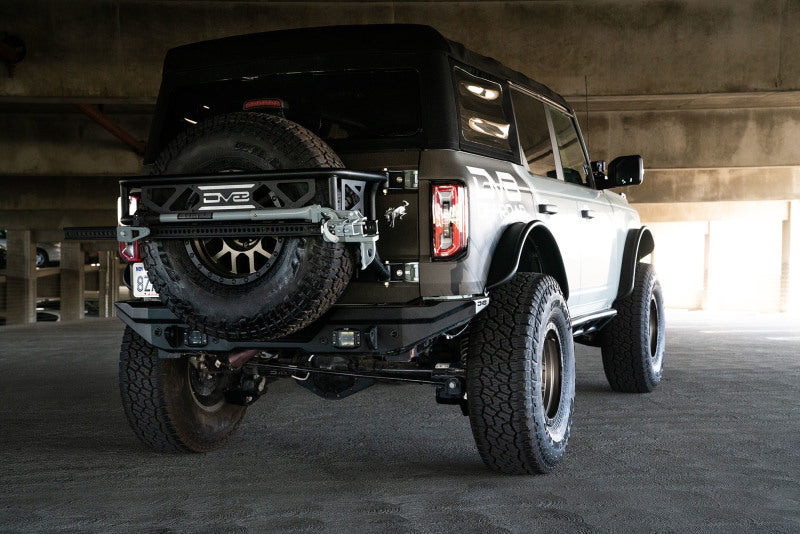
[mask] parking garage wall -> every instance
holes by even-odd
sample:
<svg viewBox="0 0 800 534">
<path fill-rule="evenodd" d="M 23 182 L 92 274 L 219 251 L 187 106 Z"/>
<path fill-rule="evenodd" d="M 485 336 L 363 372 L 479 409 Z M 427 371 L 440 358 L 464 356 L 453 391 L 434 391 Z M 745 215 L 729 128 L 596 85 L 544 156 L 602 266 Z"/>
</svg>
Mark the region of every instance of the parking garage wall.
<svg viewBox="0 0 800 534">
<path fill-rule="evenodd" d="M 6 0 L 0 4 L 1 29 L 23 37 L 29 52 L 14 78 L 0 79 L 0 95 L 83 97 L 151 98 L 159 88 L 162 57 L 168 48 L 190 42 L 245 33 L 297 27 L 373 23 L 417 23 L 433 25 L 446 36 L 493 57 L 568 95 L 584 94 L 586 75 L 593 95 L 690 94 L 800 90 L 800 3 L 794 0 L 670 0 L 647 2 L 632 0 L 421 2 L 352 1 L 348 2 L 183 1 L 73 0 L 64 3 L 45 0 Z"/>
<path fill-rule="evenodd" d="M 113 221 L 114 181 L 97 182 L 104 177 L 139 172 L 140 157 L 76 110 L 74 103 L 102 104 L 108 116 L 138 139 L 144 140 L 158 89 L 163 56 L 168 48 L 189 42 L 244 33 L 296 27 L 357 23 L 422 23 L 434 26 L 448 37 L 499 60 L 566 94 L 579 112 L 594 158 L 605 159 L 628 153 L 642 153 L 648 169 L 643 186 L 624 191 L 657 233 L 658 248 L 654 259 L 666 283 L 678 289 L 666 292 L 671 304 L 688 307 L 728 306 L 733 304 L 709 283 L 709 274 L 731 266 L 733 257 L 757 258 L 767 285 L 749 287 L 748 292 L 765 296 L 756 306 L 741 299 L 735 305 L 756 309 L 785 309 L 785 302 L 797 302 L 797 261 L 797 226 L 798 211 L 788 209 L 800 193 L 800 97 L 800 3 L 795 0 L 750 0 L 723 2 L 707 0 L 639 1 L 445 2 L 204 2 L 7 0 L 0 4 L 0 29 L 24 38 L 28 55 L 10 74 L 0 73 L 0 187 L 0 226 L 53 231 L 67 224 L 108 224 Z M 741 250 L 741 241 L 725 237 L 742 233 L 743 229 L 764 236 L 764 249 Z M 680 251 L 699 248 L 703 251 L 681 267 L 667 260 Z M 701 280 L 701 286 L 684 291 L 684 280 Z M 43 187 L 60 176 L 65 187 Z M 589 100 L 589 122 L 583 104 Z"/>
</svg>

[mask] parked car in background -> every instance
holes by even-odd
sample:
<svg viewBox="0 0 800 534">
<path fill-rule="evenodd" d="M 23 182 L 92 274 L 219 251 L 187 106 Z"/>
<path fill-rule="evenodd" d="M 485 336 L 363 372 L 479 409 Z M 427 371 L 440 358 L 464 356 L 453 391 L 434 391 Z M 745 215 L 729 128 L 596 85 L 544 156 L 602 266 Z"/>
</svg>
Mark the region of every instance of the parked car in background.
<svg viewBox="0 0 800 534">
<path fill-rule="evenodd" d="M 44 299 L 37 302 L 36 311 L 37 322 L 56 322 L 61 320 L 61 314 L 60 299 Z M 95 299 L 87 299 L 84 303 L 84 317 L 98 317 L 98 301 Z"/>
<path fill-rule="evenodd" d="M 61 247 L 60 243 L 36 243 L 35 263 L 36 267 L 45 267 L 51 265 L 56 265 L 60 263 L 61 257 Z M 7 243 L 6 232 L 0 229 L 0 250 L 3 250 L 0 254 L 0 268 L 6 268 L 7 248 Z"/>
</svg>

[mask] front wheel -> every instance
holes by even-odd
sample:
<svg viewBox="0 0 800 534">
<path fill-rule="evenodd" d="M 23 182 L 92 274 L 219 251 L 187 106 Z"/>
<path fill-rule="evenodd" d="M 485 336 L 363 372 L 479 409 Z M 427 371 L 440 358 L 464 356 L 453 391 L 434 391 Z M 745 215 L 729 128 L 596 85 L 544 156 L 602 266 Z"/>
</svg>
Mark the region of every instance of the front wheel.
<svg viewBox="0 0 800 534">
<path fill-rule="evenodd" d="M 223 391 L 225 379 L 225 374 L 208 372 L 202 354 L 171 359 L 160 359 L 155 348 L 126 326 L 121 349 L 119 371 L 119 379 L 122 402 L 129 424 L 139 439 L 154 450 L 161 452 L 205 452 L 220 447 L 235 432 L 247 408 L 226 402 Z"/>
<path fill-rule="evenodd" d="M 633 293 L 617 302 L 617 315 L 603 331 L 601 338 L 601 347 L 604 370 L 609 383 L 615 391 L 631 393 L 643 393 L 653 391 L 659 384 L 662 376 L 665 347 L 665 325 L 663 295 L 653 265 L 641 263 L 637 267 Z"/>
<path fill-rule="evenodd" d="M 493 292 L 488 308 L 475 318 L 471 327 L 467 355 L 467 399 L 472 430 L 481 458 L 490 469 L 511 474 L 548 473 L 562 458 L 570 435 L 575 389 L 574 349 L 568 308 L 560 288 L 552 277 L 534 273 L 518 273 L 510 281 Z"/>
</svg>

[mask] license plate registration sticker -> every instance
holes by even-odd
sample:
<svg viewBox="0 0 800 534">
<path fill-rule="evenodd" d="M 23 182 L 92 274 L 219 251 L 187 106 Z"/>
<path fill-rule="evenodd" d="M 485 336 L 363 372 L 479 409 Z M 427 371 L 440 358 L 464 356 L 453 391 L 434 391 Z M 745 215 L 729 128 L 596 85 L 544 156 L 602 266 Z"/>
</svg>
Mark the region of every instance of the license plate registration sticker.
<svg viewBox="0 0 800 534">
<path fill-rule="evenodd" d="M 148 274 L 143 264 L 144 263 L 134 263 L 132 267 L 132 282 L 134 297 L 138 298 L 149 297 L 159 297 L 158 293 L 154 290 L 152 285 L 149 280 Z"/>
</svg>

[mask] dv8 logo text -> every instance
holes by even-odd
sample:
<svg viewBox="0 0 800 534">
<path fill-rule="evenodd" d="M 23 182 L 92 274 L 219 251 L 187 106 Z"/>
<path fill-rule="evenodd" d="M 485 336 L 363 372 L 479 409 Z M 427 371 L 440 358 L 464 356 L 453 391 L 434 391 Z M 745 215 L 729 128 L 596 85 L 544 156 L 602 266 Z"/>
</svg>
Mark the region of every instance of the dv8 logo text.
<svg viewBox="0 0 800 534">
<path fill-rule="evenodd" d="M 233 185 L 220 185 L 198 186 L 198 188 L 202 194 L 202 202 L 203 206 L 198 209 L 203 210 L 210 210 L 255 208 L 251 203 L 251 190 L 255 184 L 237 184 Z"/>
</svg>

